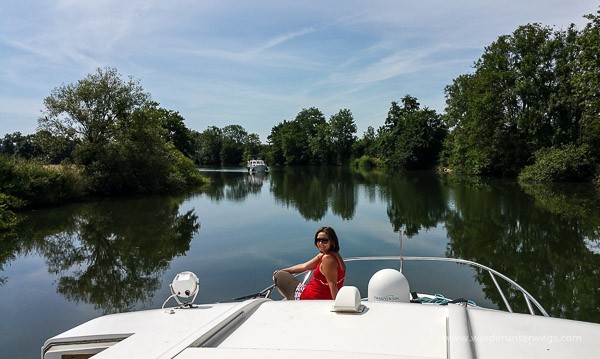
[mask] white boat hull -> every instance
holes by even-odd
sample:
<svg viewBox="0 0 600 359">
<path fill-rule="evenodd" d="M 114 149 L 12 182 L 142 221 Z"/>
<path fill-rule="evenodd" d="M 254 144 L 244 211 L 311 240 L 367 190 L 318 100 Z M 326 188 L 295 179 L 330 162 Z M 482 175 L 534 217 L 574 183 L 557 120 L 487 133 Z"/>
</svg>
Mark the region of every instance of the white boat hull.
<svg viewBox="0 0 600 359">
<path fill-rule="evenodd" d="M 44 345 L 42 359 L 60 359 L 70 342 L 76 343 L 68 353 L 95 352 L 94 359 L 111 358 L 261 358 L 277 355 L 292 358 L 547 358 L 590 357 L 591 353 L 600 353 L 600 325 L 561 319 L 512 313 L 453 304 L 443 306 L 426 304 L 378 302 L 363 301 L 364 311 L 352 314 L 331 312 L 333 301 L 274 301 L 267 299 L 254 299 L 243 302 L 203 305 L 190 309 L 174 309 L 174 314 L 164 310 L 154 310 L 105 316 L 93 320 L 48 340 Z M 327 335 L 323 335 L 323 328 L 332 328 Z"/>
</svg>

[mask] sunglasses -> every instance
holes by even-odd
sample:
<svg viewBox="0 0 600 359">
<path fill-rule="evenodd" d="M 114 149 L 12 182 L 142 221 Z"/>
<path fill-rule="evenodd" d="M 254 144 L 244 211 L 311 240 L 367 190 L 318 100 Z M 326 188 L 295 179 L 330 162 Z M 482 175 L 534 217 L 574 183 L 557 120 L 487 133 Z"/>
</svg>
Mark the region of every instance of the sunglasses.
<svg viewBox="0 0 600 359">
<path fill-rule="evenodd" d="M 316 241 L 317 243 L 320 242 L 324 244 L 325 244 L 329 243 L 329 239 L 325 238 L 317 238 Z"/>
</svg>

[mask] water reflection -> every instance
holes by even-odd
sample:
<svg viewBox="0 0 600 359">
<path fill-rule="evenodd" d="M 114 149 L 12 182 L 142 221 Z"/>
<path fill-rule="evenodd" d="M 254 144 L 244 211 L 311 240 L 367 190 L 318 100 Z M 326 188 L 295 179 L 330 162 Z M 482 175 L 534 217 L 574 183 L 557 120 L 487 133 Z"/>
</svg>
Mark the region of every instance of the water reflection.
<svg viewBox="0 0 600 359">
<path fill-rule="evenodd" d="M 330 208 L 334 214 L 345 220 L 353 219 L 356 210 L 357 198 L 357 185 L 354 173 L 345 168 L 335 167 L 319 167 L 315 168 L 305 167 L 297 167 L 271 173 L 271 191 L 277 202 L 286 206 L 294 208 L 306 219 L 317 221 L 321 220 Z"/>
<path fill-rule="evenodd" d="M 455 205 L 444 221 L 447 230 L 449 242 L 447 255 L 476 261 L 491 267 L 511 277 L 530 291 L 552 316 L 600 322 L 600 314 L 597 310 L 600 286 L 600 256 L 585 245 L 586 241 L 599 242 L 599 225 L 597 208 L 585 207 L 591 203 L 598 203 L 598 192 L 584 188 L 574 191 L 575 186 L 571 186 L 570 192 L 577 192 L 578 200 L 566 199 L 571 197 L 548 187 L 526 187 L 524 192 L 517 183 L 496 181 L 480 182 L 451 181 L 448 185 Z M 477 280 L 484 285 L 486 295 L 502 308 L 502 300 L 496 292 L 491 278 L 485 273 L 480 273 Z M 525 301 L 517 292 L 507 291 L 514 309 L 520 312 L 527 312 Z M 551 207 L 559 210 L 549 210 L 549 202 Z"/>
<path fill-rule="evenodd" d="M 16 233 L 11 231 L 7 233 L 0 233 L 0 274 L 3 273 L 5 265 L 15 259 L 18 252 L 20 252 L 20 242 L 18 241 Z M 4 285 L 8 279 L 6 276 L 0 275 L 0 286 Z"/>
<path fill-rule="evenodd" d="M 430 230 L 442 228 L 447 239 L 446 255 L 475 261 L 491 267 L 511 277 L 531 292 L 553 316 L 599 322 L 600 280 L 600 219 L 598 190 L 589 187 L 523 186 L 511 181 L 470 180 L 427 173 L 390 174 L 354 171 L 344 168 L 306 168 L 276 169 L 269 173 L 252 175 L 242 171 L 222 171 L 206 172 L 213 182 L 198 194 L 220 204 L 226 214 L 229 203 L 238 204 L 260 195 L 268 201 L 295 211 L 306 221 L 321 221 L 329 215 L 348 221 L 361 221 L 360 200 L 384 207 L 390 224 L 389 232 L 402 232 L 416 241 L 426 241 Z M 16 235 L 6 235 L 0 242 L 0 271 L 8 263 L 33 251 L 44 257 L 49 272 L 57 275 L 57 291 L 70 301 L 89 303 L 105 312 L 125 311 L 150 299 L 161 284 L 162 275 L 172 260 L 188 251 L 192 237 L 199 230 L 198 217 L 192 210 L 179 214 L 179 208 L 186 199 L 156 198 L 102 201 L 28 213 Z M 488 273 L 479 273 L 476 279 L 482 286 L 487 298 L 500 307 L 504 305 Z M 526 313 L 527 309 L 520 295 L 505 288 L 515 310 Z M 367 239 L 347 238 L 351 244 Z M 11 279 L 0 276 L 0 285 Z M 375 237 L 380 232 L 371 227 Z M 238 231 L 249 232 L 245 226 Z"/>
<path fill-rule="evenodd" d="M 145 198 L 137 199 L 106 201 L 67 206 L 48 211 L 28 213 L 19 230 L 19 242 L 24 252 L 35 251 L 44 257 L 49 271 L 57 276 L 57 291 L 70 301 L 88 303 L 105 313 L 128 311 L 136 304 L 146 302 L 161 285 L 160 276 L 174 257 L 183 255 L 189 248 L 191 238 L 199 229 L 198 219 L 192 210 L 182 214 L 178 212 L 182 200 L 170 198 Z"/>
<path fill-rule="evenodd" d="M 277 203 L 296 210 L 306 221 L 321 221 L 329 211 L 345 220 L 355 220 L 360 193 L 371 202 L 379 201 L 387 207 L 387 216 L 394 232 L 402 231 L 408 237 L 425 240 L 427 232 L 434 228 L 445 228 L 448 241 L 446 255 L 478 262 L 491 267 L 507 275 L 529 290 L 542 304 L 552 316 L 600 322 L 599 302 L 600 280 L 600 219 L 598 190 L 588 186 L 522 186 L 513 181 L 477 179 L 467 179 L 421 172 L 390 175 L 374 172 L 358 172 L 340 168 L 312 168 L 307 167 L 271 171 L 268 179 L 271 193 Z M 486 297 L 499 307 L 504 307 L 503 301 L 488 273 L 478 273 L 475 280 L 482 285 Z M 251 193 L 252 182 L 239 176 L 229 183 L 222 182 L 221 193 L 236 192 L 239 199 Z M 520 294 L 506 287 L 504 290 L 515 311 L 526 313 L 529 309 Z"/>
</svg>

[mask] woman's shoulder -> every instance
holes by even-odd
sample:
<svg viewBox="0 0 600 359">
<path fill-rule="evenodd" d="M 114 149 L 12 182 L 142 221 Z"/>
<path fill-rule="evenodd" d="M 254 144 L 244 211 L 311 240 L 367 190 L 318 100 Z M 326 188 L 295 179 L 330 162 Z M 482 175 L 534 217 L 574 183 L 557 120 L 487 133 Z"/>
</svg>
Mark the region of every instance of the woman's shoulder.
<svg viewBox="0 0 600 359">
<path fill-rule="evenodd" d="M 322 262 L 326 262 L 337 263 L 343 262 L 343 260 L 341 256 L 339 254 L 335 253 L 325 253 L 321 259 Z"/>
</svg>

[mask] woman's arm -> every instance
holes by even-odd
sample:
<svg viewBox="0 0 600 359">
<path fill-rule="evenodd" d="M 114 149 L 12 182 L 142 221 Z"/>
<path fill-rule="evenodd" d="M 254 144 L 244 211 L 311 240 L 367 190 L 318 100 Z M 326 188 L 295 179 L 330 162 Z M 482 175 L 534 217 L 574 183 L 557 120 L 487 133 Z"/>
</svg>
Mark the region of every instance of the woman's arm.
<svg viewBox="0 0 600 359">
<path fill-rule="evenodd" d="M 304 263 L 298 264 L 291 267 L 285 268 L 281 270 L 286 271 L 293 274 L 296 273 L 300 273 L 304 272 L 308 270 L 314 270 L 318 264 L 320 259 L 322 255 L 320 252 L 319 254 L 315 256 L 315 257 Z"/>
<path fill-rule="evenodd" d="M 338 291 L 337 283 L 338 279 L 337 265 L 337 261 L 334 255 L 325 255 L 322 259 L 320 270 L 325 277 L 331 293 L 332 298 L 335 299 L 337 295 Z"/>
</svg>

